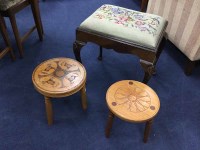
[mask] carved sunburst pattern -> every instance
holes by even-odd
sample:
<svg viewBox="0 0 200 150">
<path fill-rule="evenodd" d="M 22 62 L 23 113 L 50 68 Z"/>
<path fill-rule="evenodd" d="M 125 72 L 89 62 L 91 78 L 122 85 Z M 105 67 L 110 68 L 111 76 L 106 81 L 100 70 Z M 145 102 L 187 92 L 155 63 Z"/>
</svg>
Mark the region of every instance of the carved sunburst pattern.
<svg viewBox="0 0 200 150">
<path fill-rule="evenodd" d="M 81 73 L 80 69 L 76 64 L 68 63 L 67 61 L 63 60 L 57 60 L 44 64 L 45 67 L 41 70 L 38 72 L 38 76 L 40 84 L 41 84 L 46 87 L 50 88 L 54 88 L 58 89 L 61 88 L 65 88 L 71 86 L 75 83 L 76 79 L 80 77 Z"/>
<path fill-rule="evenodd" d="M 151 103 L 151 99 L 148 93 L 144 90 L 138 87 L 134 84 L 131 81 L 131 87 L 127 87 L 119 88 L 117 89 L 114 96 L 115 100 L 112 104 L 114 106 L 118 106 L 120 105 L 124 107 L 128 110 L 135 113 L 142 112 L 146 110 L 150 107 Z M 154 110 L 152 108 L 150 109 Z M 153 107 L 155 106 L 151 106 Z"/>
</svg>

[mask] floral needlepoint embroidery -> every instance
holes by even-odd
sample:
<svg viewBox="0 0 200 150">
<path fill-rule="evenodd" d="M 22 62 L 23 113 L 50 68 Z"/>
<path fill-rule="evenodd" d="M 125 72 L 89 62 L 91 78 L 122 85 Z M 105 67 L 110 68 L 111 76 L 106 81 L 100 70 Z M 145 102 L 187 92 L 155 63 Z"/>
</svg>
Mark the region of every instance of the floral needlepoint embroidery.
<svg viewBox="0 0 200 150">
<path fill-rule="evenodd" d="M 123 8 L 115 6 L 109 5 L 104 5 L 98 9 L 93 16 L 94 17 L 103 21 L 105 20 L 110 22 L 116 24 L 120 25 L 124 27 L 134 28 L 142 32 L 145 32 L 154 36 L 157 34 L 157 28 L 159 27 L 161 18 L 157 16 L 147 15 L 144 13 L 139 12 L 130 10 Z"/>
<path fill-rule="evenodd" d="M 145 23 L 141 21 L 136 21 L 135 24 L 139 26 L 146 24 Z"/>
</svg>

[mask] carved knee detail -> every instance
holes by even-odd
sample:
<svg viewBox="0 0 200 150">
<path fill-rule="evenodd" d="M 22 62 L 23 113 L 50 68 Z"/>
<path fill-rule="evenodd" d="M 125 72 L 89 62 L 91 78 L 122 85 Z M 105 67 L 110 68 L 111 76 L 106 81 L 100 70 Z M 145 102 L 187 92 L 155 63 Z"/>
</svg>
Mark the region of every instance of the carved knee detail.
<svg viewBox="0 0 200 150">
<path fill-rule="evenodd" d="M 76 60 L 79 60 L 77 61 L 82 62 L 81 59 L 80 53 L 81 49 L 86 43 L 79 41 L 75 41 L 73 45 L 73 49 Z"/>
<path fill-rule="evenodd" d="M 150 74 L 151 75 L 154 73 L 155 67 L 153 63 L 143 60 L 140 60 L 141 65 L 145 72 L 146 73 Z"/>
</svg>

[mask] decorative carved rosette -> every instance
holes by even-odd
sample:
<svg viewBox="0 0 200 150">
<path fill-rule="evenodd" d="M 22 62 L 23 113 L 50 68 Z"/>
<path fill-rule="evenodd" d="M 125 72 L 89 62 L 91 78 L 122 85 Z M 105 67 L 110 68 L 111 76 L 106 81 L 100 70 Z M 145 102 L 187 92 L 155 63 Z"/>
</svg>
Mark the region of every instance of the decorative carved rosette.
<svg viewBox="0 0 200 150">
<path fill-rule="evenodd" d="M 160 106 L 160 102 L 158 97 L 156 93 L 148 86 L 140 82 L 132 80 L 123 80 L 118 82 L 117 82 L 110 86 L 107 92 L 106 96 L 106 100 L 109 108 L 112 113 L 124 120 L 134 122 L 141 122 L 146 121 L 152 118 L 158 113 Z"/>
<path fill-rule="evenodd" d="M 117 89 L 114 96 L 115 98 L 115 102 L 112 103 L 112 105 L 122 105 L 128 110 L 135 113 L 144 111 L 150 107 L 151 103 L 151 99 L 148 93 L 142 89 L 133 84 L 131 88 L 128 87 L 120 88 Z"/>
</svg>

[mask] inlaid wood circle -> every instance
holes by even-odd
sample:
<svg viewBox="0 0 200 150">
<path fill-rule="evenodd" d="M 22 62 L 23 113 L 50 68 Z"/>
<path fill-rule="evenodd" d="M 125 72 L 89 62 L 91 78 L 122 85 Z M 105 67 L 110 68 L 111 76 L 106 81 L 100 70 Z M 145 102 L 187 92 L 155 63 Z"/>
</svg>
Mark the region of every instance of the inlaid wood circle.
<svg viewBox="0 0 200 150">
<path fill-rule="evenodd" d="M 32 80 L 35 87 L 39 92 L 46 96 L 56 97 L 60 97 L 70 95 L 74 93 L 82 88 L 86 81 L 86 71 L 82 64 L 75 60 L 68 58 L 53 58 L 42 63 L 36 67 L 32 75 Z"/>
<path fill-rule="evenodd" d="M 158 97 L 154 90 L 152 89 L 148 86 L 147 85 L 137 81 L 131 80 L 124 80 L 115 83 L 109 87 L 107 91 L 106 98 L 107 104 L 111 112 L 113 113 L 120 118 L 127 121 L 134 122 L 143 122 L 153 118 L 158 112 L 160 107 L 160 102 Z"/>
</svg>

